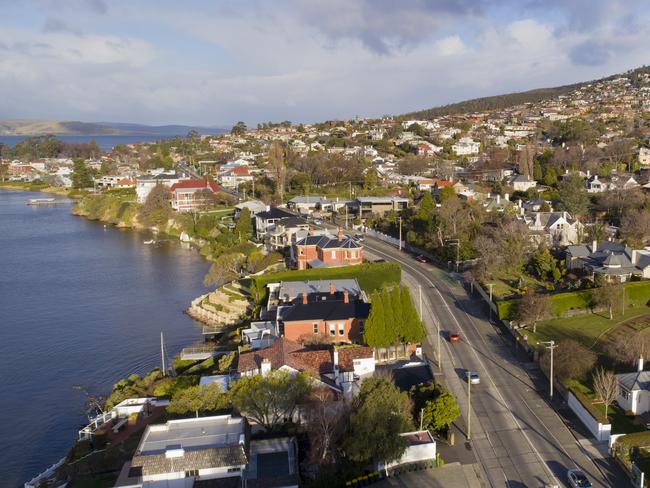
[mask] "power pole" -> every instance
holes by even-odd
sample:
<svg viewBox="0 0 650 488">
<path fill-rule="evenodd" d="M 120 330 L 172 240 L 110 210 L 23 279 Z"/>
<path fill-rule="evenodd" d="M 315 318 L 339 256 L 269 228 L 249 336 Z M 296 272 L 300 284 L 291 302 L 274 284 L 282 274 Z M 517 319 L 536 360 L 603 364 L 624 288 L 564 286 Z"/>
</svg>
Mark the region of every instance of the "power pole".
<svg viewBox="0 0 650 488">
<path fill-rule="evenodd" d="M 467 376 L 468 394 L 468 402 L 467 423 L 467 441 L 471 441 L 471 376 L 469 370 L 465 372 Z"/>
<path fill-rule="evenodd" d="M 422 289 L 421 284 L 418 285 L 419 293 L 419 305 L 420 319 L 422 322 L 423 318 L 422 301 Z"/>
<path fill-rule="evenodd" d="M 485 284 L 489 287 L 489 314 L 490 322 L 492 319 L 492 306 L 493 288 L 494 284 L 490 283 Z"/>
<path fill-rule="evenodd" d="M 402 217 L 399 217 L 399 251 L 403 250 L 402 249 Z"/>
<path fill-rule="evenodd" d="M 161 354 L 162 368 L 162 372 L 163 376 L 166 376 L 165 358 L 164 349 L 164 338 L 163 333 L 161 330 L 160 338 Z"/>
<path fill-rule="evenodd" d="M 554 339 L 549 341 L 542 341 L 541 343 L 545 345 L 546 348 L 550 350 L 550 375 L 549 379 L 550 387 L 550 400 L 553 401 L 553 384 L 554 368 L 553 353 L 554 349 L 559 346 L 556 345 Z"/>
</svg>

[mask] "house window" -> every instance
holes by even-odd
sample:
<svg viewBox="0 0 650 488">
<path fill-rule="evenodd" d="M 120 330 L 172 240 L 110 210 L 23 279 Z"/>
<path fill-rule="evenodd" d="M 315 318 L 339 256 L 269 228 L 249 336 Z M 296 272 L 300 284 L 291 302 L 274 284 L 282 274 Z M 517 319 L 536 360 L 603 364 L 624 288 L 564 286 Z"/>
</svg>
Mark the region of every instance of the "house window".
<svg viewBox="0 0 650 488">
<path fill-rule="evenodd" d="M 360 320 L 359 323 L 359 331 L 362 336 L 364 333 L 364 325 L 365 325 L 363 320 Z"/>
<path fill-rule="evenodd" d="M 199 471 L 196 469 L 192 469 L 194 470 L 189 470 L 185 471 L 185 477 L 196 477 L 199 475 Z"/>
<path fill-rule="evenodd" d="M 621 397 L 625 399 L 625 400 L 629 400 L 630 398 L 630 392 L 627 390 L 621 387 L 620 392 Z"/>
<path fill-rule="evenodd" d="M 339 334 L 340 336 L 344 336 L 345 334 L 345 325 L 344 323 L 340 323 L 339 326 Z"/>
<path fill-rule="evenodd" d="M 241 467 L 231 467 L 233 468 L 228 468 L 228 472 L 237 472 L 241 471 Z"/>
<path fill-rule="evenodd" d="M 318 323 L 313 323 L 313 334 L 318 334 L 319 330 Z"/>
<path fill-rule="evenodd" d="M 331 256 L 334 260 L 336 257 L 336 251 L 332 251 L 331 254 Z"/>
<path fill-rule="evenodd" d="M 331 336 L 335 336 L 336 334 L 336 324 L 329 324 L 330 337 Z"/>
</svg>

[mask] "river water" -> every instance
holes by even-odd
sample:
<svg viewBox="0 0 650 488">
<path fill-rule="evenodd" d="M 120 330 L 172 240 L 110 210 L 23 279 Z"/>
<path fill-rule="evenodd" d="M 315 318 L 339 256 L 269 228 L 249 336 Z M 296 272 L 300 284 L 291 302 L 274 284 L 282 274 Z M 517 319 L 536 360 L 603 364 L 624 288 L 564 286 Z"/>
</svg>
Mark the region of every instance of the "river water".
<svg viewBox="0 0 650 488">
<path fill-rule="evenodd" d="M 0 454 L 0 486 L 17 486 L 60 459 L 73 444 L 80 426 L 87 420 L 83 411 L 85 397 L 82 388 L 94 393 L 107 393 L 116 381 L 133 373 L 145 373 L 160 363 L 160 331 L 164 332 L 165 341 L 170 356 L 201 337 L 199 325 L 182 313 L 191 300 L 206 291 L 201 281 L 209 265 L 196 251 L 185 248 L 175 240 L 152 246 L 142 243 L 151 236 L 144 233 L 118 229 L 70 215 L 71 203 L 47 207 L 26 206 L 28 198 L 44 198 L 45 194 L 0 190 L 0 438 L 4 442 Z"/>
</svg>

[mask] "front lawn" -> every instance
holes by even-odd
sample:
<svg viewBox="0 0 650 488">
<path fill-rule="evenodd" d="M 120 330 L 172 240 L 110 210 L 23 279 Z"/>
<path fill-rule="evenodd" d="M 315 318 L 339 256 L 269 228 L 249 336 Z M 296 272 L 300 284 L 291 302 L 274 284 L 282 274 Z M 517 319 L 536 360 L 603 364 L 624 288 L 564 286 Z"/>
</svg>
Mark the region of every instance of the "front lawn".
<svg viewBox="0 0 650 488">
<path fill-rule="evenodd" d="M 650 313 L 650 306 L 627 308 L 624 315 L 616 313 L 611 321 L 607 316 L 593 313 L 580 315 L 573 317 L 554 319 L 538 323 L 535 334 L 531 328 L 521 331 L 528 339 L 528 343 L 533 347 L 539 342 L 552 340 L 559 341 L 565 339 L 575 339 L 591 349 L 603 335 L 609 330 L 629 319 Z"/>
</svg>

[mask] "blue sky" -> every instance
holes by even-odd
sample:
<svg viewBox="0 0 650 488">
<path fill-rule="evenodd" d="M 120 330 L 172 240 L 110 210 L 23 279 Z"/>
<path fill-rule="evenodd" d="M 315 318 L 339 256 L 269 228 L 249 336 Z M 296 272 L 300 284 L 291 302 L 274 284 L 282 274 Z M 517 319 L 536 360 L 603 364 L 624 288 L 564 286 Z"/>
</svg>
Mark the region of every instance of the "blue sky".
<svg viewBox="0 0 650 488">
<path fill-rule="evenodd" d="M 471 98 L 593 79 L 650 63 L 649 0 L 330 0 L 188 1 L 34 0 L 0 0 L 0 118 L 47 118 L 67 120 L 230 125 L 240 119 L 250 123 L 285 120 L 305 122 L 400 113 Z"/>
</svg>

